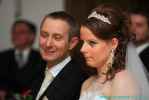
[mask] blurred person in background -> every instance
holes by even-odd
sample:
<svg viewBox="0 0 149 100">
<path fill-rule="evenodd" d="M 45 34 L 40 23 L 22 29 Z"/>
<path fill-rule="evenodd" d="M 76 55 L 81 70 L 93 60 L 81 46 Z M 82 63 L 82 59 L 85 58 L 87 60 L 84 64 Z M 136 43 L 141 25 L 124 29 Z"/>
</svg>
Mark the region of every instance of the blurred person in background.
<svg viewBox="0 0 149 100">
<path fill-rule="evenodd" d="M 29 91 L 31 87 L 31 85 L 34 80 L 40 73 L 42 69 L 41 68 L 40 64 L 43 64 L 43 61 L 38 51 L 32 48 L 32 46 L 35 40 L 36 34 L 36 27 L 32 22 L 22 19 L 21 19 L 14 22 L 11 29 L 11 39 L 13 46 L 14 47 L 7 50 L 5 50 L 0 53 L 1 65 L 1 69 L 6 69 L 5 72 L 5 78 L 7 86 L 6 86 L 8 91 L 15 94 L 16 93 L 23 94 Z"/>
<path fill-rule="evenodd" d="M 135 38 L 133 40 L 134 45 L 135 43 L 136 49 L 136 50 L 141 59 L 143 63 L 146 68 L 144 69 L 146 69 L 148 74 L 149 74 L 149 61 L 148 63 L 149 55 L 149 15 L 146 11 L 145 13 L 145 10 L 139 9 L 135 9 L 137 10 L 132 10 L 130 13 L 130 21 L 131 19 L 130 32 L 132 34 L 134 34 Z"/>
</svg>

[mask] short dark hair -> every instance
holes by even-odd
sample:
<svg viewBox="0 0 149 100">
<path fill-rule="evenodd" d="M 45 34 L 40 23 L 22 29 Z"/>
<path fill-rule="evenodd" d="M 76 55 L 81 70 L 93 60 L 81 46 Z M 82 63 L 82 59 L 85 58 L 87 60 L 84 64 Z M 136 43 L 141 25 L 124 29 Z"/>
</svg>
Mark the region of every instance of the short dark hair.
<svg viewBox="0 0 149 100">
<path fill-rule="evenodd" d="M 140 8 L 138 7 L 139 8 L 130 9 L 129 12 L 130 16 L 132 14 L 144 16 L 146 18 L 148 26 L 149 26 L 149 14 L 147 10 L 147 9 Z"/>
<path fill-rule="evenodd" d="M 70 38 L 74 36 L 79 36 L 79 25 L 77 21 L 76 21 L 74 17 L 67 13 L 63 11 L 55 11 L 57 12 L 53 12 L 46 15 L 42 21 L 41 26 L 40 26 L 41 28 L 46 18 L 59 19 L 63 20 L 63 21 L 67 22 L 70 27 L 69 32 Z"/>
<path fill-rule="evenodd" d="M 36 35 L 36 30 L 37 32 L 35 24 L 30 21 L 24 19 L 20 19 L 18 20 L 17 20 L 13 23 L 12 28 L 12 32 L 18 24 L 24 24 L 28 27 L 32 34 Z"/>
<path fill-rule="evenodd" d="M 116 72 L 125 68 L 125 60 L 127 44 L 129 39 L 128 29 L 130 22 L 128 19 L 128 16 L 123 13 L 121 9 L 110 4 L 102 4 L 98 6 L 90 13 L 96 12 L 97 15 L 100 15 L 100 18 L 95 17 L 90 17 L 86 19 L 82 26 L 84 26 L 88 28 L 92 31 L 95 36 L 105 41 L 110 40 L 115 37 L 116 38 L 118 39 L 119 43 L 118 42 L 118 47 L 116 48 L 115 53 L 114 61 L 112 67 L 108 70 L 107 75 L 109 75 L 113 78 Z M 109 22 L 104 22 L 105 18 L 107 18 Z M 101 17 L 105 16 L 102 19 Z"/>
</svg>

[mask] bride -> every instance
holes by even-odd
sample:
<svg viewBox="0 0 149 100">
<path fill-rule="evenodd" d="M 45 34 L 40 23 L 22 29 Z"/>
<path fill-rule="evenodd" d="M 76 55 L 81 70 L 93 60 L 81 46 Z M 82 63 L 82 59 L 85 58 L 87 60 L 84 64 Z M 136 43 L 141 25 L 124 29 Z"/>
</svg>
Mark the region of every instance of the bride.
<svg viewBox="0 0 149 100">
<path fill-rule="evenodd" d="M 146 96 L 149 92 L 148 93 L 146 88 L 146 95 L 142 95 L 144 87 L 142 86 L 144 82 L 140 82 L 135 75 L 136 75 L 136 73 L 136 72 L 131 71 L 135 69 L 135 65 L 134 63 L 134 67 L 129 67 L 129 65 L 133 66 L 129 60 L 129 54 L 126 58 L 126 52 L 131 53 L 132 47 L 133 46 L 129 46 L 128 52 L 127 50 L 128 40 L 128 21 L 124 14 L 119 9 L 114 7 L 111 5 L 106 5 L 102 4 L 104 5 L 100 5 L 94 9 L 88 17 L 88 18 L 82 25 L 80 31 L 80 37 L 83 42 L 81 49 L 81 51 L 85 58 L 87 65 L 96 70 L 96 73 L 93 75 L 83 83 L 80 98 L 79 100 L 133 100 L 138 100 L 142 99 L 144 100 L 148 100 Z M 146 79 L 146 81 L 145 87 L 148 88 L 148 84 Z M 147 79 L 146 78 L 144 74 L 142 78 Z M 142 69 L 141 66 L 138 70 Z M 142 73 L 144 73 L 143 70 L 140 72 Z M 139 74 L 138 72 L 137 76 L 139 76 L 140 73 Z M 142 62 L 138 62 L 136 63 L 140 63 Z"/>
</svg>

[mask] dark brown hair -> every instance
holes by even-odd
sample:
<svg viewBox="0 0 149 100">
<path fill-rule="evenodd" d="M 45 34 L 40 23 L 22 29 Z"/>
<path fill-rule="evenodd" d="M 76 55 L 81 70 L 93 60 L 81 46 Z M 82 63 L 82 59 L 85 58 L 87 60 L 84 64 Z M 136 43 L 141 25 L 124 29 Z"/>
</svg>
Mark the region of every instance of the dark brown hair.
<svg viewBox="0 0 149 100">
<path fill-rule="evenodd" d="M 125 68 L 125 63 L 126 49 L 127 43 L 129 39 L 128 29 L 129 21 L 127 16 L 118 8 L 110 4 L 103 4 L 96 7 L 96 8 L 92 10 L 91 14 L 96 11 L 97 15 L 103 16 L 108 19 L 110 23 L 106 22 L 104 22 L 101 18 L 95 17 L 91 17 L 87 18 L 83 24 L 82 25 L 88 28 L 92 31 L 94 35 L 101 39 L 106 40 L 104 41 L 110 40 L 115 37 L 116 38 L 119 40 L 118 46 L 115 51 L 115 55 L 114 60 L 112 67 L 108 70 L 107 75 L 107 76 L 111 76 L 111 80 L 113 76 L 114 78 L 115 73 Z"/>
<path fill-rule="evenodd" d="M 24 19 L 18 19 L 20 20 L 16 20 L 13 24 L 11 30 L 11 31 L 15 31 L 14 30 L 18 24 L 25 24 L 28 28 L 30 31 L 30 33 L 36 35 L 37 29 L 36 30 L 36 25 L 34 23 Z"/>
<path fill-rule="evenodd" d="M 65 21 L 67 24 L 68 22 L 69 28 L 70 26 L 69 33 L 70 38 L 74 36 L 78 36 L 79 38 L 79 25 L 75 19 L 75 18 L 70 15 L 67 13 L 63 11 L 55 11 L 57 12 L 53 12 L 46 15 L 42 21 L 41 26 L 40 26 L 41 28 L 43 24 L 46 19 L 46 18 L 59 19 Z"/>
<path fill-rule="evenodd" d="M 148 27 L 149 25 L 149 14 L 147 10 L 148 9 L 139 8 L 135 8 L 137 9 L 131 9 L 129 12 L 130 16 L 131 14 L 134 15 L 132 14 L 136 15 L 140 15 L 145 17 L 147 21 Z"/>
</svg>

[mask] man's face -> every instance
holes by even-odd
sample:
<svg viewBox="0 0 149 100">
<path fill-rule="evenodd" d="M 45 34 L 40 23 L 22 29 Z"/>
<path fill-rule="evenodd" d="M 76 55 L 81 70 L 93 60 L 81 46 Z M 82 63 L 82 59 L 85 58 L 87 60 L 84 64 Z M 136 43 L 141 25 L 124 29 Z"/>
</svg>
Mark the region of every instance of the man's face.
<svg viewBox="0 0 149 100">
<path fill-rule="evenodd" d="M 147 22 L 147 18 L 145 16 L 137 14 L 132 14 L 131 17 L 131 25 L 130 29 L 131 33 L 135 34 L 136 38 L 134 42 L 137 44 L 143 43 L 144 42 L 148 39 L 149 35 L 149 26 Z"/>
<path fill-rule="evenodd" d="M 69 48 L 71 44 L 69 42 L 69 26 L 65 21 L 58 19 L 46 18 L 41 27 L 40 34 L 40 38 L 39 42 L 40 46 L 40 51 L 43 59 L 47 61 L 48 63 L 52 64 L 56 64 L 62 60 L 69 55 Z"/>
<path fill-rule="evenodd" d="M 31 42 L 33 38 L 32 39 L 33 35 L 32 37 L 33 34 L 29 32 L 31 32 L 26 24 L 22 23 L 18 23 L 20 24 L 17 24 L 14 28 L 11 33 L 11 37 L 13 45 L 17 48 L 19 49 L 23 49 L 30 45 Z"/>
</svg>

